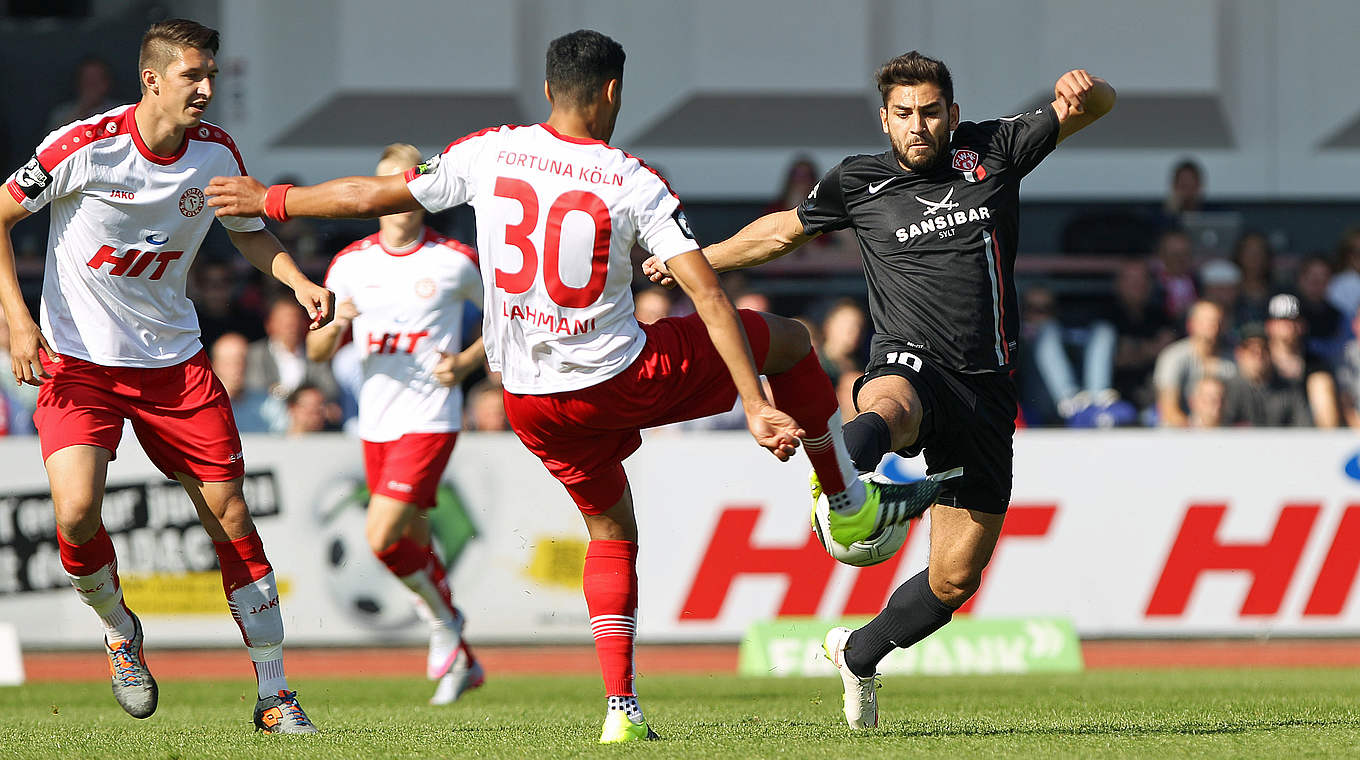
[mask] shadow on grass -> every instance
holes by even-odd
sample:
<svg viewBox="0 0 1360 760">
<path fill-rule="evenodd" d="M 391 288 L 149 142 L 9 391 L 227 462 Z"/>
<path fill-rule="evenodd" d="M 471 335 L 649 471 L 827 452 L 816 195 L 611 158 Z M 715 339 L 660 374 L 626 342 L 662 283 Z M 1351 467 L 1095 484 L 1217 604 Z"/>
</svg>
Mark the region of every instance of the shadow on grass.
<svg viewBox="0 0 1360 760">
<path fill-rule="evenodd" d="M 1201 735 L 1205 736 L 1241 734 L 1257 731 L 1268 731 L 1292 728 L 1360 728 L 1360 719 L 1303 719 L 1257 720 L 1229 722 L 1218 721 L 1186 722 L 1157 726 L 1102 724 L 1084 724 L 1072 726 L 1029 727 L 1017 726 L 968 726 L 953 728 L 934 727 L 881 729 L 856 735 L 870 736 L 915 737 L 959 737 L 1020 736 L 1087 736 L 1110 735 L 1126 736 Z"/>
</svg>

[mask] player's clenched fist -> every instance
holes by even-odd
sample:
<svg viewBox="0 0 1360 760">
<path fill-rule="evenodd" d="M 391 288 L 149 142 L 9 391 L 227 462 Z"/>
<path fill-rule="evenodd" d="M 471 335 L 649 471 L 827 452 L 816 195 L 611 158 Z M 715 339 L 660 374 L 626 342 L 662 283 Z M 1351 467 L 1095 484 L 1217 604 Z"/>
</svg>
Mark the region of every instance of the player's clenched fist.
<svg viewBox="0 0 1360 760">
<path fill-rule="evenodd" d="M 643 273 L 652 282 L 667 288 L 673 288 L 676 283 L 665 264 L 655 256 L 651 256 L 643 262 L 642 269 Z"/>
<path fill-rule="evenodd" d="M 213 178 L 203 192 L 208 197 L 207 205 L 215 209 L 216 216 L 258 217 L 264 215 L 267 189 L 263 184 L 249 176 L 238 176 L 226 177 L 220 176 Z"/>
<path fill-rule="evenodd" d="M 1094 86 L 1094 80 L 1085 69 L 1076 69 L 1066 73 L 1056 82 L 1054 92 L 1056 102 L 1063 105 L 1071 115 L 1084 113 L 1086 96 Z M 1058 118 L 1063 119 L 1067 114 L 1060 113 Z"/>
</svg>

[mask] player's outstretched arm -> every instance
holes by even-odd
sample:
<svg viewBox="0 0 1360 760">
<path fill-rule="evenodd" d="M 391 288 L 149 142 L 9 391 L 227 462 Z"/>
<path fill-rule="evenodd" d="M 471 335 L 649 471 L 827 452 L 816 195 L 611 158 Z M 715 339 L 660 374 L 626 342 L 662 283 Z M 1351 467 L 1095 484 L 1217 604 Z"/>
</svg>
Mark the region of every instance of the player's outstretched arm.
<svg viewBox="0 0 1360 760">
<path fill-rule="evenodd" d="M 269 217 L 281 221 L 293 216 L 333 218 L 373 218 L 389 214 L 418 210 L 422 207 L 411 194 L 402 175 L 348 177 L 332 180 L 313 186 L 298 187 L 283 185 L 268 187 L 249 176 L 215 177 L 205 189 L 209 206 L 214 208 L 217 216 Z"/>
<path fill-rule="evenodd" d="M 441 352 L 441 357 L 434 370 L 434 375 L 437 382 L 446 387 L 453 387 L 460 384 L 485 362 L 484 340 L 480 337 L 462 351 L 454 354 Z"/>
<path fill-rule="evenodd" d="M 805 433 L 792 418 L 777 409 L 766 399 L 746 336 L 736 312 L 718 282 L 714 271 L 697 249 L 669 259 L 667 263 L 674 279 L 689 297 L 707 328 L 710 338 L 727 367 L 737 389 L 746 415 L 748 428 L 759 444 L 785 462 L 795 453 L 799 440 Z"/>
<path fill-rule="evenodd" d="M 312 321 L 309 329 L 315 330 L 329 323 L 334 314 L 334 294 L 327 289 L 314 283 L 302 272 L 274 235 L 267 230 L 248 232 L 228 231 L 234 245 L 251 264 L 261 271 L 269 274 L 292 290 L 298 302 L 304 307 Z"/>
<path fill-rule="evenodd" d="M 812 237 L 804 233 L 804 228 L 795 208 L 765 215 L 752 222 L 729 239 L 703 248 L 703 255 L 717 272 L 753 267 L 775 259 L 796 249 Z M 651 257 L 643 263 L 643 272 L 653 282 L 669 288 L 676 284 L 664 263 Z"/>
<path fill-rule="evenodd" d="M 10 335 L 11 368 L 17 383 L 37 385 L 51 376 L 42 367 L 40 350 L 53 362 L 61 361 L 42 335 L 38 326 L 32 318 L 23 297 L 16 271 L 11 232 L 15 224 L 31 213 L 16 201 L 8 192 L 0 195 L 0 227 L 4 228 L 0 240 L 0 305 L 3 309 Z"/>
<path fill-rule="evenodd" d="M 1092 77 L 1084 68 L 1066 72 L 1054 85 L 1055 98 L 1052 105 L 1060 123 L 1058 138 L 1059 143 L 1107 114 L 1115 106 L 1116 92 L 1110 84 L 1099 77 Z"/>
<path fill-rule="evenodd" d="M 354 317 L 358 316 L 358 312 L 352 300 L 346 299 L 336 304 L 334 318 L 331 322 L 308 333 L 305 344 L 308 360 L 315 362 L 327 362 L 332 359 L 340 346 L 344 335 L 349 331 Z"/>
</svg>

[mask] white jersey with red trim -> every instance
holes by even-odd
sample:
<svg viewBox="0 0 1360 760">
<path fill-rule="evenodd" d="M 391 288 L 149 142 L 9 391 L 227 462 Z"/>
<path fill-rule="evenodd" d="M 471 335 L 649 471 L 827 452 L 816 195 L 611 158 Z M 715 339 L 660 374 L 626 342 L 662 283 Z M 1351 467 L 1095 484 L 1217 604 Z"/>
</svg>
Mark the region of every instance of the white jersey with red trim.
<svg viewBox="0 0 1360 760">
<path fill-rule="evenodd" d="M 213 176 L 238 176 L 247 173 L 235 145 L 224 130 L 207 122 L 186 131 L 186 138 L 174 156 L 159 156 L 148 149 L 135 127 L 135 105 L 122 107 L 54 131 L 41 142 L 34 156 L 5 183 L 10 195 L 32 213 L 52 204 L 40 317 L 40 327 L 55 351 L 106 366 L 165 367 L 185 361 L 202 349 L 196 312 L 186 293 L 187 273 L 215 217 L 202 192 Z M 228 230 L 248 232 L 265 228 L 258 218 L 223 217 L 221 221 Z"/>
<path fill-rule="evenodd" d="M 462 390 L 440 385 L 432 375 L 442 352 L 456 353 L 462 349 L 463 306 L 467 300 L 481 307 L 483 289 L 475 250 L 426 228 L 417 241 L 403 251 L 384 247 L 376 233 L 353 243 L 335 256 L 324 282 L 336 295 L 336 303 L 352 299 L 358 312 L 351 325 L 352 333 L 362 357 L 363 380 L 359 398 L 358 433 L 363 440 L 374 442 L 394 441 L 404 434 L 454 432 L 461 428 Z"/>
<path fill-rule="evenodd" d="M 491 128 L 454 142 L 441 154 L 406 172 L 410 193 L 432 213 L 467 202 L 474 206 L 477 220 L 479 257 L 486 294 L 483 335 L 491 368 L 502 373 L 503 386 L 512 393 L 545 394 L 593 386 L 621 372 L 641 353 L 646 339 L 633 314 L 631 252 L 636 242 L 663 260 L 698 248 L 678 200 L 660 176 L 638 159 L 600 141 L 564 137 L 545 124 Z"/>
</svg>

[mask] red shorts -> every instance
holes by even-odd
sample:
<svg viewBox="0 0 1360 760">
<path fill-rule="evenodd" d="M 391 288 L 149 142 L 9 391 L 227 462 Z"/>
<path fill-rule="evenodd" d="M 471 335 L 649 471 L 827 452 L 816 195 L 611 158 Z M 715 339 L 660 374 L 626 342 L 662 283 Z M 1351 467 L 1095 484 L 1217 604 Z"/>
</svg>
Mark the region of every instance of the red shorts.
<svg viewBox="0 0 1360 760">
<path fill-rule="evenodd" d="M 381 442 L 363 441 L 366 479 L 371 494 L 384 496 L 425 509 L 435 507 L 438 486 L 455 445 L 457 432 L 445 433 L 419 433 L 405 434 L 395 441 Z"/>
<path fill-rule="evenodd" d="M 718 414 L 732 409 L 738 395 L 726 366 L 709 337 L 706 326 L 696 314 L 642 325 L 647 337 L 645 349 L 625 371 L 599 384 L 579 390 L 543 395 L 504 394 L 507 418 L 515 433 L 565 487 L 582 512 L 596 515 L 615 505 L 622 496 L 627 482 L 621 462 L 641 445 L 640 429 Z M 757 369 L 763 366 L 769 347 L 769 329 L 760 313 L 740 309 L 739 314 L 751 346 Z"/>
<path fill-rule="evenodd" d="M 242 448 L 228 395 L 213 371 L 203 350 L 180 364 L 161 368 L 107 367 L 63 354 L 59 363 L 43 362 L 52 378 L 41 385 L 34 417 L 44 460 L 56 451 L 74 445 L 93 445 L 116 453 L 126 419 L 130 420 L 135 434 L 152 463 L 172 480 L 179 471 L 204 482 L 225 482 L 244 475 Z"/>
</svg>

